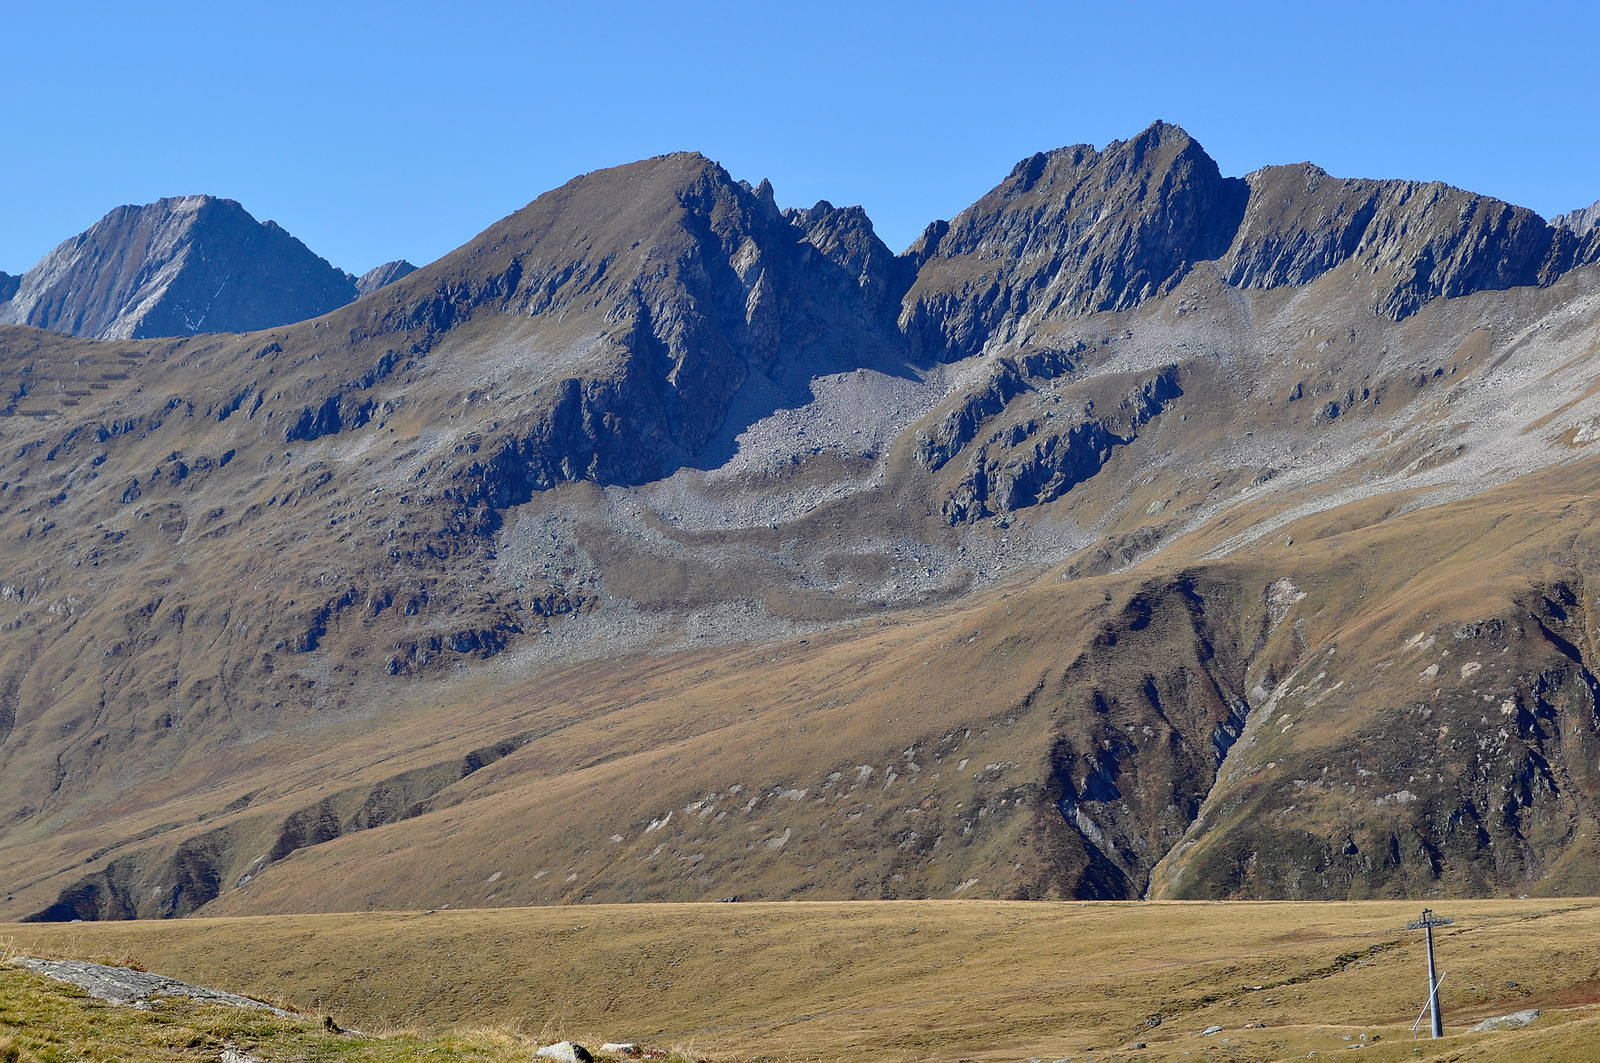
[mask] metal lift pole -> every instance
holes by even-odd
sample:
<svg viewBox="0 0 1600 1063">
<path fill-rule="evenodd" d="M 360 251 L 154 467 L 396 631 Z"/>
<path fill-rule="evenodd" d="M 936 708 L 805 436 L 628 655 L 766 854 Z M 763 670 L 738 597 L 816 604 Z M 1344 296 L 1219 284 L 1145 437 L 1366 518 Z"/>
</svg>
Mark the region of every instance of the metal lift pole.
<svg viewBox="0 0 1600 1063">
<path fill-rule="evenodd" d="M 1437 1039 L 1442 1037 L 1442 1017 L 1440 1012 L 1435 964 L 1433 937 L 1433 925 L 1431 921 L 1426 925 L 1426 936 L 1429 986 L 1430 987 L 1429 1002 L 1432 1038 Z"/>
<path fill-rule="evenodd" d="M 1433 1038 L 1437 1039 L 1443 1036 L 1441 1011 L 1439 1001 L 1435 962 L 1433 935 L 1433 927 L 1452 924 L 1454 919 L 1438 917 L 1429 909 L 1424 909 L 1421 919 L 1408 925 L 1407 929 L 1425 929 L 1426 935 L 1429 992 L 1428 1008 L 1431 1016 L 1431 1033 Z"/>
</svg>

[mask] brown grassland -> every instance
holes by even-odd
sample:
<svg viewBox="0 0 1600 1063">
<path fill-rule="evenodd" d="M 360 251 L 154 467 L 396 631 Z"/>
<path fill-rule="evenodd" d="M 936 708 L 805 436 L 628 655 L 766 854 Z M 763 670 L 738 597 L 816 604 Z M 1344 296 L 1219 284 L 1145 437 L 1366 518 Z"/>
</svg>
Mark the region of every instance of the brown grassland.
<svg viewBox="0 0 1600 1063">
<path fill-rule="evenodd" d="M 1039 903 L 967 901 L 600 905 L 427 912 L 388 912 L 7 927 L 0 935 L 9 952 L 131 962 L 171 976 L 290 1004 L 306 1016 L 289 1020 L 167 1001 L 151 1012 L 109 1007 L 15 968 L 0 968 L 0 1052 L 14 1059 L 214 1059 L 226 1042 L 267 1059 L 526 1059 L 538 1042 L 636 1040 L 682 1057 L 716 1060 L 1166 1060 L 1259 1061 L 1298 1058 L 1361 1046 L 1368 1060 L 1591 1060 L 1600 1035 L 1600 904 L 1590 901 L 1461 900 L 1440 906 L 1457 921 L 1437 934 L 1447 1038 L 1436 1043 L 1410 1032 L 1425 995 L 1422 935 L 1402 929 L 1419 911 L 1416 902 L 1302 903 Z M 1523 1030 L 1468 1034 L 1475 1021 L 1527 1008 L 1544 1009 L 1539 1022 Z M 324 1033 L 322 1014 L 364 1035 Z"/>
</svg>

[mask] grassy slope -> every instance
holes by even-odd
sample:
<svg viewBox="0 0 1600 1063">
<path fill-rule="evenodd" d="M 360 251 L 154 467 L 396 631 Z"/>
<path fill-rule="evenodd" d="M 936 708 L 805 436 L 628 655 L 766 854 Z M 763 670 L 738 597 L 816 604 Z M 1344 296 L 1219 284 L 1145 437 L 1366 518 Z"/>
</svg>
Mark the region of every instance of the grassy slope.
<svg viewBox="0 0 1600 1063">
<path fill-rule="evenodd" d="M 354 723 L 266 739 L 215 771 L 215 786 L 122 821 L 168 838 L 180 823 L 239 824 L 240 839 L 215 914 L 441 905 L 817 896 L 943 896 L 973 877 L 972 894 L 1004 897 L 1040 882 L 1026 833 L 1052 817 L 1050 747 L 1061 736 L 1085 746 L 1098 719 L 1086 692 L 1138 690 L 1144 676 L 1182 665 L 1195 633 L 1179 624 L 1137 626 L 1135 603 L 1155 599 L 1176 571 L 1194 571 L 1224 609 L 1234 639 L 1248 646 L 1265 623 L 1267 585 L 1287 577 L 1308 595 L 1256 648 L 1245 681 L 1273 686 L 1311 665 L 1349 681 L 1328 700 L 1299 699 L 1297 726 L 1240 748 L 1222 797 L 1242 787 L 1289 786 L 1325 764 L 1344 772 L 1352 733 L 1377 757 L 1368 732 L 1420 697 L 1471 708 L 1482 697 L 1524 697 L 1555 653 L 1530 629 L 1509 666 L 1491 665 L 1465 680 L 1450 660 L 1437 682 L 1418 675 L 1452 640 L 1430 651 L 1399 651 L 1411 635 L 1503 615 L 1513 625 L 1542 588 L 1562 581 L 1582 588 L 1596 467 L 1588 460 L 1466 502 L 1394 517 L 1400 498 L 1377 499 L 1299 521 L 1241 558 L 1215 563 L 1175 554 L 1121 575 L 1020 586 L 949 607 L 851 626 L 776 646 L 602 661 L 508 688 L 493 673 L 460 680 L 448 701 L 423 698 L 395 705 L 381 734 Z M 427 815 L 302 850 L 236 890 L 238 874 L 271 845 L 275 825 L 294 808 L 464 753 L 485 741 L 528 732 L 545 736 L 442 792 Z M 1379 786 L 1425 793 L 1402 757 L 1411 740 L 1404 731 L 1385 739 L 1397 752 L 1376 774 L 1348 780 L 1373 793 L 1290 798 L 1306 834 L 1393 819 L 1368 807 Z M 14 911 L 36 911 L 75 870 L 70 855 L 102 844 L 91 821 L 45 845 L 12 848 Z M 1229 830 L 1250 822 L 1242 799 L 1189 854 L 1192 861 L 1228 852 Z M 1549 887 L 1580 895 L 1593 890 L 1582 860 L 1557 866 Z M 1582 811 L 1550 807 L 1546 819 L 1588 853 Z M 1583 728 L 1563 726 L 1574 771 L 1581 767 Z M 1527 885 L 1453 882 L 1452 888 L 1522 893 Z M 1420 886 L 1397 879 L 1363 887 L 1374 895 Z M 1121 639 L 1122 656 L 1108 661 L 1101 651 L 1108 630 Z M 1386 647 L 1384 654 L 1345 653 L 1328 666 L 1328 649 Z M 1118 709 L 1117 726 L 1143 723 L 1135 704 Z M 247 809 L 222 815 L 222 807 L 255 792 Z"/>
<path fill-rule="evenodd" d="M 711 1058 L 860 1060 L 1076 1058 L 1167 1059 L 1191 1051 L 1213 1059 L 1272 1060 L 1349 1047 L 1363 1034 L 1380 1036 L 1364 1059 L 1449 1059 L 1487 1047 L 1497 1060 L 1587 1059 L 1600 1026 L 1600 905 L 1500 901 L 1451 903 L 1457 922 L 1437 937 L 1449 1040 L 1411 1042 L 1409 1028 L 1424 997 L 1421 938 L 1399 928 L 1416 915 L 1416 904 L 1033 904 L 974 902 L 649 905 L 314 916 L 5 928 L 13 949 L 38 953 L 128 955 L 163 973 L 323 1010 L 360 1029 L 415 1027 L 429 1035 L 485 1023 L 550 1039 L 563 1036 L 589 1041 L 633 1038 Z M 1526 1031 L 1469 1036 L 1464 1029 L 1478 1019 L 1530 1007 L 1546 1009 L 1541 1023 Z M 8 1015 L 17 1015 L 19 984 L 36 994 L 41 983 L 8 974 L 3 993 Z"/>
<path fill-rule="evenodd" d="M 523 695 L 583 716 L 587 698 L 616 705 L 618 725 L 606 715 L 513 756 L 461 785 L 459 804 L 447 811 L 298 853 L 251 888 L 215 902 L 218 913 L 337 907 L 341 898 L 378 908 L 397 895 L 416 905 L 668 898 L 674 888 L 708 899 L 739 892 L 777 899 L 815 885 L 857 897 L 900 886 L 902 896 L 938 895 L 975 876 L 982 894 L 1001 896 L 1031 880 L 1021 835 L 1033 821 L 998 800 L 1006 787 L 1021 787 L 1028 802 L 1048 798 L 1050 742 L 1088 725 L 1083 687 L 1127 691 L 1175 660 L 1192 631 L 1129 632 L 1129 603 L 1149 592 L 1148 573 L 1064 583 L 1041 582 L 957 611 L 940 611 L 786 647 L 617 668 L 591 667 Z M 1206 566 L 1216 583 L 1239 587 L 1235 628 L 1246 636 L 1263 626 L 1261 594 L 1274 577 L 1292 577 L 1309 597 L 1261 645 L 1250 676 L 1270 688 L 1312 664 L 1346 686 L 1314 705 L 1297 700 L 1298 729 L 1266 735 L 1239 752 L 1221 797 L 1244 787 L 1283 787 L 1329 766 L 1360 792 L 1282 799 L 1301 810 L 1279 821 L 1315 836 L 1327 825 L 1386 828 L 1394 817 L 1372 801 L 1404 786 L 1423 794 L 1408 747 L 1417 737 L 1393 721 L 1394 707 L 1424 699 L 1475 727 L 1482 696 L 1525 698 L 1554 653 L 1533 631 L 1514 647 L 1513 660 L 1464 678 L 1440 652 L 1467 652 L 1447 636 L 1431 651 L 1398 653 L 1411 635 L 1517 612 L 1543 585 L 1583 581 L 1578 548 L 1590 534 L 1592 467 L 1567 467 L 1527 493 L 1508 488 L 1477 500 L 1386 521 L 1397 500 L 1381 500 L 1301 521 L 1246 562 Z M 880 817 L 874 836 L 945 835 L 947 846 L 963 843 L 961 807 L 976 804 L 1010 824 L 999 830 L 984 818 L 980 850 L 924 853 L 853 840 L 851 814 Z M 752 792 L 811 787 L 805 802 L 764 800 L 749 812 L 736 800 L 731 824 L 682 810 L 712 789 L 741 783 Z M 1093 655 L 1105 629 L 1127 639 L 1151 634 L 1149 651 L 1075 673 L 1076 690 L 1064 678 L 1076 660 Z M 903 766 L 905 747 L 938 748 L 943 736 L 969 730 L 920 775 L 882 791 L 883 766 Z M 848 800 L 822 801 L 817 784 L 860 763 L 879 766 L 872 784 Z M 1236 801 L 1188 857 L 1203 860 L 1249 823 L 1248 803 Z M 1579 895 L 1593 891 L 1580 863 L 1559 868 L 1547 887 Z M 1548 812 L 1586 853 L 1582 809 Z M 758 848 L 792 827 L 805 855 Z M 1526 891 L 1532 883 L 1453 883 L 1480 891 Z M 1362 743 L 1362 777 L 1342 750 L 1354 734 Z M 1419 675 L 1436 658 L 1447 666 L 1442 679 L 1424 683 Z M 571 884 L 530 879 L 543 869 L 578 876 Z M 987 782 L 971 779 L 977 766 L 1007 765 Z M 1393 879 L 1367 888 L 1372 893 L 1419 887 Z M 1584 728 L 1562 724 L 1565 741 L 1581 748 Z M 665 871 L 646 859 L 662 841 L 668 845 Z M 647 834 L 647 824 L 675 810 L 675 822 Z M 1325 651 L 1342 646 L 1356 650 L 1330 666 Z M 716 765 L 714 779 L 688 772 L 693 764 Z M 447 872 L 429 854 L 452 852 Z M 983 712 L 969 698 L 972 690 L 985 691 Z M 764 862 L 743 856 L 753 842 Z"/>
<path fill-rule="evenodd" d="M 13 967 L 0 967 L 0 1059 L 10 1063 L 64 1063 L 68 1061 L 113 1059 L 130 1063 L 172 1063 L 215 1059 L 228 1048 L 257 1058 L 298 1060 L 302 1063 L 337 1060 L 385 1063 L 422 1057 L 462 1063 L 533 1060 L 535 1044 L 501 1030 L 457 1031 L 432 1036 L 393 1031 L 384 1036 L 329 1031 L 312 1016 L 280 1017 L 267 1012 L 211 1004 L 201 1005 L 182 997 L 156 1000 L 146 1010 L 106 1004 L 73 987 Z"/>
</svg>

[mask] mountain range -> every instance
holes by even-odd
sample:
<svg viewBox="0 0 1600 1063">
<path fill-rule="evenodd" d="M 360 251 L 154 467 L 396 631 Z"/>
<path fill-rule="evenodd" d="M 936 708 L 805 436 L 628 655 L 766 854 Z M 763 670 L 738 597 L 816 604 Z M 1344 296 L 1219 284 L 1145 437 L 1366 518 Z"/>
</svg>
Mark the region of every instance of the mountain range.
<svg viewBox="0 0 1600 1063">
<path fill-rule="evenodd" d="M 6 918 L 65 919 L 624 900 L 897 897 L 1343 897 L 1594 893 L 1600 844 L 1600 751 L 1592 565 L 1600 432 L 1600 235 L 1592 208 L 1555 219 L 1438 183 L 1342 179 L 1304 163 L 1228 178 L 1187 132 L 1159 122 L 1130 140 L 1032 155 L 978 202 L 894 254 L 859 207 L 791 209 L 699 154 L 672 154 L 575 177 L 432 264 L 355 281 L 229 202 L 196 197 L 117 212 L 28 272 L 0 314 L 0 515 L 0 863 Z M 265 278 L 205 305 L 190 295 L 250 264 Z"/>
</svg>

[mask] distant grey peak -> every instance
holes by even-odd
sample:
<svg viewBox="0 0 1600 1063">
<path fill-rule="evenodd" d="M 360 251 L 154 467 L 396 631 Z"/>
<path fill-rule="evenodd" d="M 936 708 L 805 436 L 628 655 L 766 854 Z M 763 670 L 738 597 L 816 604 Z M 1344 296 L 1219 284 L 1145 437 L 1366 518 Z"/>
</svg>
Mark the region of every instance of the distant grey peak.
<svg viewBox="0 0 1600 1063">
<path fill-rule="evenodd" d="M 416 271 L 417 267 L 406 260 L 402 259 L 388 262 L 373 268 L 354 281 L 359 296 L 365 296 Z"/>
<path fill-rule="evenodd" d="M 236 201 L 194 194 L 116 208 L 83 233 L 60 244 L 23 275 L 17 291 L 0 312 L 0 323 L 22 324 L 79 336 L 107 339 L 185 335 L 207 332 L 242 332 L 278 326 L 318 316 L 355 299 L 355 283 L 274 222 L 259 223 Z"/>
<path fill-rule="evenodd" d="M 1590 206 L 1553 217 L 1550 221 L 1551 226 L 1568 228 L 1581 238 L 1600 226 L 1600 200 Z"/>
<path fill-rule="evenodd" d="M 21 282 L 22 277 L 7 274 L 0 270 L 0 304 L 6 303 L 16 294 Z"/>
</svg>

